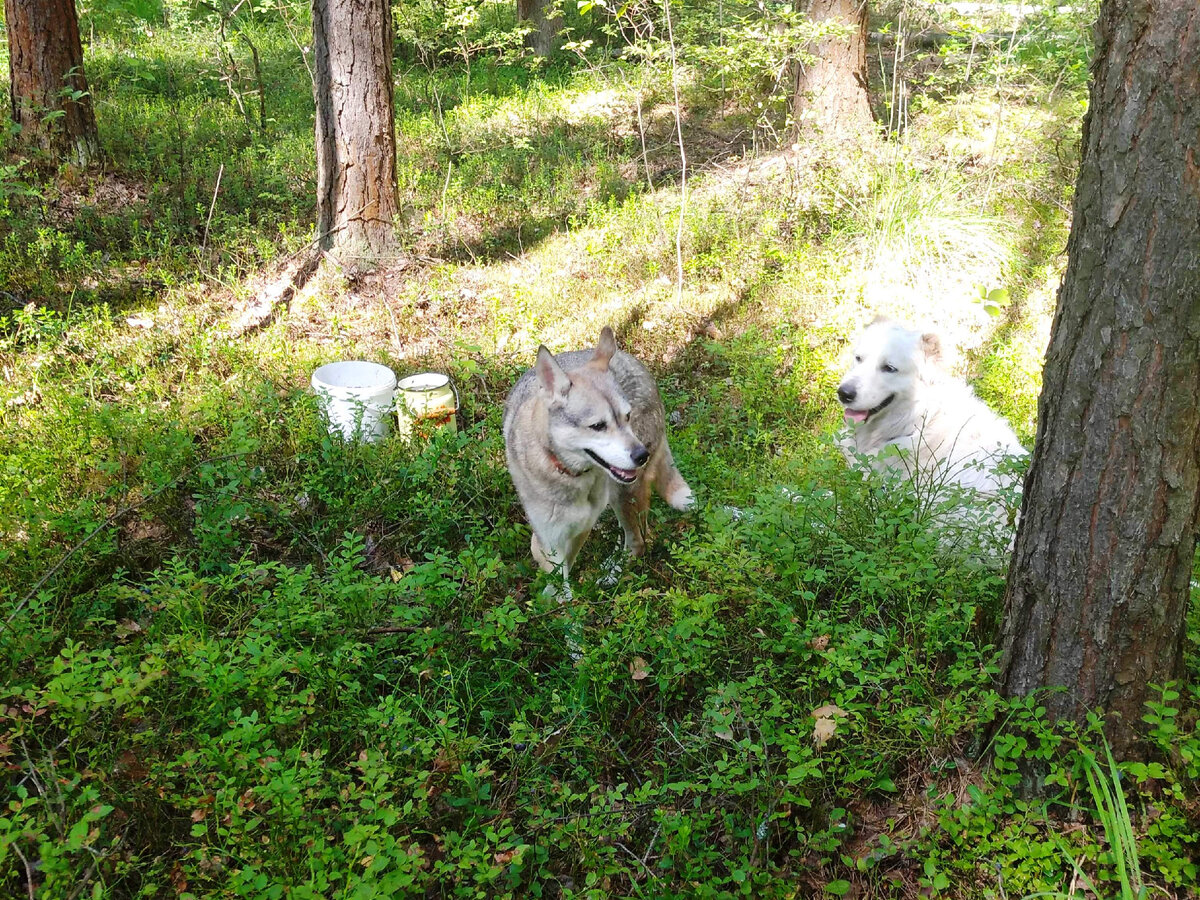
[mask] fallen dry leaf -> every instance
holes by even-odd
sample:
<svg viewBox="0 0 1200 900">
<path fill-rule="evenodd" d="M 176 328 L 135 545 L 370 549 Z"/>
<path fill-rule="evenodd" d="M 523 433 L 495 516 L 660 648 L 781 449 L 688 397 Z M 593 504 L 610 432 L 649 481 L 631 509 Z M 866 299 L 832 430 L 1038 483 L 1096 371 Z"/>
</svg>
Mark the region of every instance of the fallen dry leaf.
<svg viewBox="0 0 1200 900">
<path fill-rule="evenodd" d="M 815 651 L 822 652 L 827 649 L 830 642 L 831 636 L 827 634 L 816 637 L 810 641 L 809 640 L 808 646 Z"/>
<path fill-rule="evenodd" d="M 135 753 L 130 750 L 124 750 L 118 757 L 114 770 L 130 781 L 140 781 L 146 778 L 148 774 L 147 769 Z M 0 758 L 8 754 L 3 752 L 6 745 L 0 744 Z"/>
<path fill-rule="evenodd" d="M 831 717 L 847 717 L 848 713 L 835 705 L 831 704 L 827 704 L 813 710 L 811 714 L 814 718 Z"/>
<path fill-rule="evenodd" d="M 130 619 L 124 619 L 119 622 L 115 629 L 119 637 L 125 637 L 142 631 L 143 629 L 139 623 Z"/>
<path fill-rule="evenodd" d="M 645 659 L 640 656 L 636 656 L 629 664 L 629 669 L 632 679 L 636 681 L 641 681 L 647 679 L 649 672 L 648 665 Z"/>
<path fill-rule="evenodd" d="M 835 734 L 837 730 L 837 719 L 849 716 L 846 711 L 833 704 L 827 704 L 813 710 L 811 714 L 815 720 L 813 735 L 814 743 L 817 749 L 821 749 Z"/>
<path fill-rule="evenodd" d="M 817 719 L 814 725 L 813 736 L 814 745 L 820 750 L 835 734 L 837 727 L 836 720 L 822 717 Z"/>
</svg>

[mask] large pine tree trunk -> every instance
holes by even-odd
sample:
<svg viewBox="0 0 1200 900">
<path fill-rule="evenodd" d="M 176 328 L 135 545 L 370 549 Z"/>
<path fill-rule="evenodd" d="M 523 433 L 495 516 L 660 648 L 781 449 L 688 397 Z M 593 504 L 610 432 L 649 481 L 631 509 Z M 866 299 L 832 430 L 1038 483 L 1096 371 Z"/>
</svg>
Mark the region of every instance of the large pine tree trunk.
<svg viewBox="0 0 1200 900">
<path fill-rule="evenodd" d="M 529 22 L 533 30 L 525 37 L 525 45 L 534 51 L 536 55 L 544 59 L 553 55 L 557 48 L 559 20 L 548 16 L 552 0 L 517 0 L 517 9 L 518 21 Z"/>
<path fill-rule="evenodd" d="M 388 0 L 312 0 L 314 38 L 317 175 L 317 226 L 320 246 L 325 249 L 336 248 L 343 259 L 371 258 L 386 254 L 395 247 L 394 222 L 398 209 L 392 70 L 393 33 Z"/>
<path fill-rule="evenodd" d="M 1119 755 L 1137 755 L 1140 721 L 1151 685 L 1182 675 L 1182 648 L 1200 505 L 1200 8 L 1196 0 L 1104 0 L 1100 13 L 1096 57 L 1064 279 L 1047 354 L 1037 436 L 1008 587 L 1003 635 L 1002 687 L 1007 696 L 1021 696 L 1050 687 L 1066 688 L 1042 698 L 1053 719 L 1082 721 L 1089 709 L 1107 709 L 1109 738 Z"/>
<path fill-rule="evenodd" d="M 83 68 L 83 55 L 74 0 L 5 0 L 4 5 L 9 46 L 9 63 L 12 119 L 20 128 L 19 139 L 22 144 L 48 152 L 54 157 L 85 166 L 99 158 L 99 144 L 96 121 Z"/>
<path fill-rule="evenodd" d="M 793 114 L 798 132 L 810 128 L 831 136 L 860 134 L 870 129 L 873 121 L 869 100 L 866 61 L 868 10 L 866 0 L 796 0 L 796 9 L 817 25 L 832 22 L 842 25 L 841 33 L 830 34 L 808 50 L 814 58 L 811 63 L 796 61 L 793 98 Z"/>
</svg>

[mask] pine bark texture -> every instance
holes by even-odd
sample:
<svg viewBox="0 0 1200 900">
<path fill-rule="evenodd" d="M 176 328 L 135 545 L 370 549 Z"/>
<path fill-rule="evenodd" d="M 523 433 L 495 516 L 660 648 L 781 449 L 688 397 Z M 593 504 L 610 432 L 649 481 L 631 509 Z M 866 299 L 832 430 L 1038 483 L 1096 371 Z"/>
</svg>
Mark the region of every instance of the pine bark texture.
<svg viewBox="0 0 1200 900">
<path fill-rule="evenodd" d="M 532 30 L 525 38 L 525 46 L 533 50 L 535 54 L 541 58 L 549 58 L 557 50 L 559 19 L 550 17 L 552 0 L 517 0 L 517 11 L 518 21 L 531 23 Z"/>
<path fill-rule="evenodd" d="M 793 99 L 793 114 L 797 129 L 801 131 L 811 127 L 830 136 L 855 134 L 872 128 L 873 118 L 869 101 L 866 59 L 868 12 L 866 0 L 796 0 L 796 9 L 817 25 L 836 24 L 842 27 L 818 41 L 809 51 L 814 58 L 812 62 L 796 61 Z"/>
<path fill-rule="evenodd" d="M 336 249 L 344 259 L 383 255 L 395 247 L 394 223 L 398 210 L 395 125 L 392 73 L 393 31 L 388 0 L 313 0 L 314 60 L 314 90 L 316 105 L 317 203 L 318 242 L 323 249 Z"/>
<path fill-rule="evenodd" d="M 1195 0 L 1103 0 L 1066 268 L 1046 358 L 1037 434 L 1008 588 L 1002 639 L 1002 689 L 1007 696 L 1023 696 L 1047 688 L 1066 688 L 1041 698 L 1053 719 L 1082 721 L 1088 709 L 1106 709 L 1108 736 L 1117 754 L 1136 757 L 1144 702 L 1156 695 L 1147 685 L 1179 678 L 1200 504 L 1200 8 Z"/>
<path fill-rule="evenodd" d="M 54 158 L 85 166 L 99 158 L 99 143 L 96 120 L 83 68 L 83 54 L 74 0 L 5 0 L 4 6 L 9 46 L 10 97 L 12 121 L 20 126 L 19 139 L 22 144 L 50 153 Z M 67 96 L 67 92 L 82 92 L 78 97 Z"/>
</svg>

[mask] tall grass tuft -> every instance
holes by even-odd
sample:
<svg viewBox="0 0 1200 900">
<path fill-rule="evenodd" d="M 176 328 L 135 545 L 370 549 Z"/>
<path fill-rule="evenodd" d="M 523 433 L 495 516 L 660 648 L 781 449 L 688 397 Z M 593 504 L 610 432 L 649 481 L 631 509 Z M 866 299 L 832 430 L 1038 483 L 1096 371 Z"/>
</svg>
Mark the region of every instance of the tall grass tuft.
<svg viewBox="0 0 1200 900">
<path fill-rule="evenodd" d="M 1101 763 L 1093 749 L 1082 747 L 1080 753 L 1081 762 L 1093 804 L 1092 814 L 1102 827 L 1109 849 L 1107 862 L 1112 866 L 1120 900 L 1144 900 L 1150 893 L 1143 881 L 1136 837 L 1121 783 L 1121 771 L 1113 756 L 1107 740 L 1102 737 L 1105 760 Z M 1073 869 L 1074 875 L 1073 881 L 1091 886 L 1093 890 L 1099 893 L 1060 836 L 1054 835 L 1055 841 Z M 1040 892 L 1030 897 L 1070 898 L 1077 895 L 1073 887 L 1069 892 Z"/>
<path fill-rule="evenodd" d="M 949 272 L 997 270 L 1007 257 L 1006 225 L 1001 218 L 986 212 L 966 197 L 964 183 L 952 173 L 926 173 L 908 165 L 898 164 L 879 168 L 873 175 L 871 189 L 861 197 L 846 198 L 852 217 L 843 234 L 851 239 L 853 250 L 860 256 L 863 266 L 875 274 L 931 294 L 937 293 Z"/>
<path fill-rule="evenodd" d="M 1094 813 L 1101 823 L 1108 841 L 1122 900 L 1140 900 L 1148 894 L 1143 883 L 1136 842 L 1129 811 L 1121 784 L 1121 773 L 1106 739 L 1104 746 L 1107 767 L 1102 767 L 1094 754 L 1086 750 L 1083 756 L 1086 776 L 1095 807 Z"/>
</svg>

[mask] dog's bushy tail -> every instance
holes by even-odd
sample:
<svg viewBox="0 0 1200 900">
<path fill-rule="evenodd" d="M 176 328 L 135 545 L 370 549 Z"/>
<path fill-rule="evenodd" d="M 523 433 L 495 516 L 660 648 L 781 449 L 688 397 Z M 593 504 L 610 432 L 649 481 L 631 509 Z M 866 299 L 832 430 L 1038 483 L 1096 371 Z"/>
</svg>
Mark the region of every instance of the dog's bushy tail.
<svg viewBox="0 0 1200 900">
<path fill-rule="evenodd" d="M 662 455 L 660 459 L 657 476 L 654 480 L 654 487 L 666 503 L 678 510 L 686 510 L 694 504 L 695 500 L 692 490 L 678 470 L 668 445 L 664 442 Z"/>
</svg>

